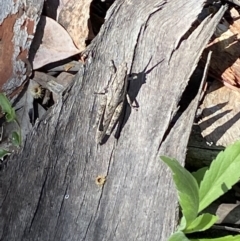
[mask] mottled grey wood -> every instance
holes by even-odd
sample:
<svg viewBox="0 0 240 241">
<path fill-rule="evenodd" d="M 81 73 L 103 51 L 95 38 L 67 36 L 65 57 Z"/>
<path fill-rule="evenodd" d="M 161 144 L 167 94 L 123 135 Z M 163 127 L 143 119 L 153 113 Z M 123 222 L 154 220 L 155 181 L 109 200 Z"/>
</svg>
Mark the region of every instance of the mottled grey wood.
<svg viewBox="0 0 240 241">
<path fill-rule="evenodd" d="M 72 87 L 58 104 L 48 112 L 44 119 L 39 121 L 27 139 L 22 152 L 18 155 L 11 157 L 1 174 L 2 183 L 0 231 L 1 240 L 13 240 L 76 241 L 83 240 L 103 241 L 138 240 L 165 241 L 175 228 L 178 217 L 176 195 L 169 170 L 160 160 L 159 155 L 165 155 L 174 157 L 184 164 L 185 152 L 198 100 L 197 96 L 171 128 L 171 123 L 177 110 L 178 103 L 192 73 L 196 66 L 201 54 L 225 10 L 223 7 L 214 17 L 208 17 L 187 38 L 186 34 L 202 9 L 203 0 L 199 1 L 191 0 L 160 2 L 156 0 L 148 1 L 129 0 L 127 1 L 116 1 L 108 13 L 105 24 L 91 46 L 87 63 L 79 72 Z M 106 143 L 100 147 L 95 141 L 96 128 L 94 126 L 100 99 L 94 93 L 105 86 L 110 76 L 109 62 L 112 58 L 117 66 L 124 61 L 128 63 L 129 72 L 138 78 L 130 82 L 129 95 L 139 103 L 139 111 L 132 110 L 127 106 L 120 138 L 116 140 L 113 133 Z M 96 185 L 95 180 L 98 175 L 107 175 L 106 183 L 101 187 Z"/>
<path fill-rule="evenodd" d="M 27 79 L 29 74 L 30 74 L 31 68 L 30 64 L 26 61 L 29 55 L 29 51 L 36 29 L 42 11 L 44 0 L 0 0 L 0 36 L 1 40 L 0 45 L 0 89 L 9 95 L 16 91 L 19 87 L 22 88 L 23 84 Z"/>
</svg>

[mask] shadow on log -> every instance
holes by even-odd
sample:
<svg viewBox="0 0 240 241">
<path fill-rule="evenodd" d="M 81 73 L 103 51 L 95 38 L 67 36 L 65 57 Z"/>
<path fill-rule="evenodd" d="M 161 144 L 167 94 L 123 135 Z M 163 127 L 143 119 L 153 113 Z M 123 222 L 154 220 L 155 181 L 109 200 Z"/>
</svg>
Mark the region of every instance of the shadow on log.
<svg viewBox="0 0 240 241">
<path fill-rule="evenodd" d="M 28 137 L 20 154 L 12 156 L 8 161 L 6 166 L 1 172 L 1 183 L 2 187 L 1 204 L 0 236 L 2 241 L 23 240 L 42 240 L 46 241 L 87 240 L 99 241 L 106 240 L 166 240 L 176 227 L 178 218 L 177 199 L 170 172 L 160 159 L 160 155 L 172 156 L 184 164 L 187 143 L 198 104 L 199 93 L 173 124 L 173 118 L 177 115 L 178 104 L 192 74 L 207 43 L 212 35 L 226 8 L 222 7 L 215 15 L 206 17 L 198 27 L 186 38 L 186 35 L 202 10 L 204 1 L 174 0 L 168 2 L 155 0 L 150 1 L 127 0 L 129 1 L 116 1 L 108 12 L 106 22 L 88 50 L 88 60 L 78 73 L 72 86 L 64 95 L 57 105 L 50 109 L 46 116 L 37 123 Z M 94 126 L 100 101 L 94 93 L 105 87 L 110 76 L 109 65 L 111 59 L 119 66 L 124 60 L 127 64 L 128 73 L 138 77 L 129 84 L 129 94 L 135 98 L 139 105 L 138 112 L 126 106 L 123 125 L 118 139 L 114 138 L 114 132 L 103 145 L 98 145 L 95 140 L 96 130 Z M 94 182 L 99 175 L 106 176 L 106 182 L 101 187 Z"/>
</svg>

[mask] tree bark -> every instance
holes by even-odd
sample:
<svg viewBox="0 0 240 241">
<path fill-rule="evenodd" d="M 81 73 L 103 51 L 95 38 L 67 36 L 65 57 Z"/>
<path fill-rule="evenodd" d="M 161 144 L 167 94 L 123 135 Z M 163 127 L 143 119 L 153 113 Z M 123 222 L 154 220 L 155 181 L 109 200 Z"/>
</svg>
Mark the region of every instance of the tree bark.
<svg viewBox="0 0 240 241">
<path fill-rule="evenodd" d="M 68 89 L 59 103 L 49 110 L 45 117 L 37 123 L 27 138 L 22 151 L 17 155 L 11 156 L 1 174 L 2 183 L 0 231 L 1 240 L 59 240 L 98 240 L 166 240 L 174 230 L 178 219 L 177 198 L 170 172 L 160 159 L 161 155 L 172 156 L 184 164 L 187 143 L 198 103 L 200 91 L 179 118 L 175 119 L 179 101 L 191 75 L 197 64 L 202 52 L 227 7 L 223 7 L 213 16 L 209 16 L 187 36 L 186 35 L 202 10 L 204 0 L 162 1 L 155 0 L 149 1 L 127 0 L 129 1 L 116 1 L 108 12 L 104 26 L 89 48 L 87 62 L 79 71 L 71 88 Z M 132 100 L 136 100 L 139 105 L 138 111 L 132 110 L 127 105 L 119 138 L 115 139 L 114 132 L 103 145 L 98 145 L 95 140 L 96 129 L 94 125 L 100 100 L 94 93 L 105 87 L 110 76 L 109 62 L 112 58 L 118 67 L 124 60 L 128 64 L 128 73 L 136 77 L 129 84 L 129 94 Z M 96 184 L 97 176 L 106 176 L 106 182 L 101 186 Z"/>
<path fill-rule="evenodd" d="M 1 75 L 0 84 L 0 89 L 10 96 L 14 96 L 21 91 L 23 84 L 27 79 L 31 71 L 31 67 L 28 60 L 30 46 L 32 42 L 40 16 L 43 6 L 43 0 L 31 0 L 27 1 L 17 0 L 18 1 L 10 0 L 0 0 L 0 77 Z"/>
</svg>

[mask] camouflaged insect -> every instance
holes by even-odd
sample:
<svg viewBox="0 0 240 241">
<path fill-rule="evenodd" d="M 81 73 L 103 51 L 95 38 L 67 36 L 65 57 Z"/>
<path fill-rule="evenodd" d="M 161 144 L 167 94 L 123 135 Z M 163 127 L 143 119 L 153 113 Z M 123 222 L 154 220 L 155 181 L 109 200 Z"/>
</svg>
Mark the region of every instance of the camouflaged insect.
<svg viewBox="0 0 240 241">
<path fill-rule="evenodd" d="M 113 73 L 111 78 L 107 86 L 103 92 L 97 93 L 102 95 L 102 99 L 100 105 L 97 118 L 97 122 L 98 126 L 96 136 L 96 141 L 101 144 L 105 136 L 109 136 L 112 132 L 115 125 L 118 121 L 123 109 L 125 99 L 127 99 L 130 104 L 130 100 L 127 94 L 128 81 L 127 72 L 127 64 L 128 63 L 124 62 L 116 69 L 112 60 L 112 66 Z"/>
</svg>

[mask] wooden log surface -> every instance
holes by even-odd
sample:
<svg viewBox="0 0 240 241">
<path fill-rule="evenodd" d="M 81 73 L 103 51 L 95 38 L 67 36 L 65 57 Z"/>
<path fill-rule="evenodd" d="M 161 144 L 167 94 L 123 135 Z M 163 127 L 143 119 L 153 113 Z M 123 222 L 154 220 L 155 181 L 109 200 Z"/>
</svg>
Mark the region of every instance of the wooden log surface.
<svg viewBox="0 0 240 241">
<path fill-rule="evenodd" d="M 159 155 L 165 155 L 174 157 L 184 164 L 185 155 L 188 139 L 198 103 L 199 93 L 177 120 L 171 123 L 177 111 L 179 101 L 188 81 L 198 62 L 202 52 L 227 7 L 223 7 L 213 16 L 209 16 L 186 38 L 186 34 L 196 20 L 203 7 L 204 0 L 162 1 L 154 0 L 150 2 L 133 0 L 131 1 L 116 1 L 108 12 L 106 22 L 88 50 L 88 59 L 85 66 L 81 68 L 72 87 L 66 92 L 62 99 L 37 123 L 25 142 L 22 152 L 10 158 L 1 173 L 2 192 L 0 198 L 0 240 L 95 240 L 166 240 L 174 230 L 178 219 L 177 198 L 169 170 L 160 160 Z M 129 94 L 132 99 L 136 99 L 139 105 L 138 111 L 132 110 L 127 106 L 119 139 L 112 134 L 104 145 L 97 145 L 95 139 L 96 129 L 94 125 L 100 100 L 94 93 L 106 86 L 110 73 L 108 66 L 111 59 L 118 65 L 125 61 L 128 67 L 128 73 L 137 77 L 129 84 Z M 106 176 L 106 182 L 101 187 L 94 182 L 99 175 Z"/>
</svg>

